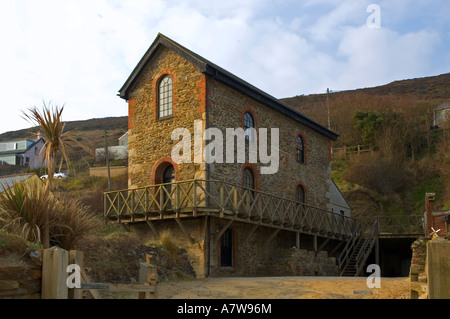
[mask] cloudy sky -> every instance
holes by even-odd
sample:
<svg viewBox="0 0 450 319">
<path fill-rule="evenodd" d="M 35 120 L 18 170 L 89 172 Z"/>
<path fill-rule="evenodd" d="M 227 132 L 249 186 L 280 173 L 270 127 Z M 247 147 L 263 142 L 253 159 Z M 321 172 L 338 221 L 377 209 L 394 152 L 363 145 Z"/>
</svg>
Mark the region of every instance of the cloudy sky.
<svg viewBox="0 0 450 319">
<path fill-rule="evenodd" d="M 306 94 L 323 93 L 328 87 L 332 90 L 344 90 L 381 85 L 397 80 L 436 75 L 450 72 L 450 0 L 271 0 L 183 1 L 161 0 L 82 0 L 72 1 L 50 0 L 7 0 L 0 3 L 0 83 L 3 94 L 1 101 L 0 133 L 31 126 L 21 117 L 22 112 L 33 106 L 41 106 L 43 101 L 65 106 L 64 121 L 127 115 L 127 104 L 117 96 L 118 91 L 149 46 L 160 32 L 277 98 Z M 377 10 L 367 11 L 370 4 L 378 5 L 380 21 L 376 17 Z"/>
</svg>

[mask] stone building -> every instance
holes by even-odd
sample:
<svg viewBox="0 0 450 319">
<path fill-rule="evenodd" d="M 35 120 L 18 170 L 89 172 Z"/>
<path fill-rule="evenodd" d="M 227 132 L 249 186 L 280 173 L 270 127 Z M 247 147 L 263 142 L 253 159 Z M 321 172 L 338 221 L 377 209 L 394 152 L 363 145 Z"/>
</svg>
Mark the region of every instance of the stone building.
<svg viewBox="0 0 450 319">
<path fill-rule="evenodd" d="M 196 257 L 196 271 L 198 276 L 243 275 L 283 275 L 320 274 L 334 275 L 338 273 L 336 258 L 344 241 L 350 237 L 354 221 L 347 216 L 331 213 L 331 144 L 338 136 L 280 101 L 163 35 L 159 34 L 120 90 L 120 97 L 128 102 L 129 112 L 129 190 L 105 194 L 105 217 L 127 224 L 140 231 L 152 231 L 157 234 L 164 229 L 171 229 L 186 245 Z"/>
</svg>

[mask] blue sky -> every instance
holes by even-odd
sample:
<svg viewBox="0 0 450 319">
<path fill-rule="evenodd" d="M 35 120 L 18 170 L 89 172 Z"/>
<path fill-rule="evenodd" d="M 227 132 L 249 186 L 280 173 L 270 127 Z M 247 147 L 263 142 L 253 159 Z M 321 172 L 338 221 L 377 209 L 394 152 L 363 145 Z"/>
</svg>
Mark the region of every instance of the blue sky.
<svg viewBox="0 0 450 319">
<path fill-rule="evenodd" d="M 0 133 L 31 126 L 21 117 L 22 111 L 34 106 L 41 106 L 43 101 L 65 106 L 64 121 L 127 115 L 127 104 L 115 95 L 159 32 L 178 42 L 277 98 L 306 94 L 323 93 L 328 87 L 332 90 L 345 90 L 382 85 L 397 80 L 436 75 L 450 72 L 450 2 L 446 0 L 340 0 L 294 1 L 288 0 L 212 1 L 130 0 L 126 1 L 90 0 L 68 1 L 46 0 L 11 0 L 0 3 L 0 38 L 2 42 L 0 53 L 0 84 L 3 92 L 0 122 Z M 371 3 L 380 7 L 380 28 L 369 28 L 366 22 L 372 12 L 366 12 Z"/>
</svg>

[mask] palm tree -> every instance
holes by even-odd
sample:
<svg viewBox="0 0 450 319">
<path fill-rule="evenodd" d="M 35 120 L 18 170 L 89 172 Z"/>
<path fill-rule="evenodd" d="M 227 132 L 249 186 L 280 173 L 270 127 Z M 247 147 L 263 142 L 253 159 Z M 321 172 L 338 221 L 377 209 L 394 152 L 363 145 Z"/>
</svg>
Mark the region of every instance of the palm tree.
<svg viewBox="0 0 450 319">
<path fill-rule="evenodd" d="M 51 189 L 54 174 L 59 156 L 60 158 L 58 171 L 60 171 L 64 161 L 70 166 L 70 158 L 68 152 L 68 148 L 72 148 L 77 145 L 86 149 L 82 144 L 78 142 L 75 135 L 71 132 L 64 132 L 65 124 L 62 120 L 62 113 L 64 109 L 64 104 L 61 108 L 57 106 L 53 107 L 50 103 L 47 107 L 45 101 L 41 112 L 36 106 L 35 106 L 28 109 L 28 113 L 23 112 L 25 118 L 35 125 L 37 125 L 41 136 L 44 140 L 44 144 L 39 151 L 39 155 L 42 160 L 42 164 L 46 163 L 48 174 L 48 178 L 46 186 Z M 45 249 L 49 247 L 49 232 L 48 213 L 45 217 L 45 221 L 42 232 L 42 243 Z"/>
</svg>

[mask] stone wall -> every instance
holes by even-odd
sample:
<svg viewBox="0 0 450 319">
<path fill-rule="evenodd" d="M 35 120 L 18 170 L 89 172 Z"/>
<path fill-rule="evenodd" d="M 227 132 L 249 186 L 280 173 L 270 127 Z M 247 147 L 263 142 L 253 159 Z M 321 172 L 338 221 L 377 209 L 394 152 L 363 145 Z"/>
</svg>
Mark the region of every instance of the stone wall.
<svg viewBox="0 0 450 319">
<path fill-rule="evenodd" d="M 42 275 L 40 267 L 24 266 L 18 267 L 0 267 L 0 299 L 41 299 L 41 281 Z"/>
<path fill-rule="evenodd" d="M 286 198 L 295 199 L 296 186 L 301 184 L 305 190 L 307 203 L 324 209 L 331 210 L 330 202 L 331 192 L 330 140 L 326 137 L 292 119 L 245 95 L 219 82 L 208 78 L 208 104 L 209 108 L 208 127 L 214 127 L 221 128 L 225 137 L 225 128 L 236 128 L 243 127 L 243 116 L 247 110 L 254 115 L 257 130 L 261 128 L 267 128 L 269 138 L 271 128 L 279 128 L 279 171 L 275 174 L 260 174 L 262 166 L 268 166 L 268 164 L 261 164 L 258 157 L 258 163 L 251 165 L 257 172 L 257 186 L 258 190 L 272 193 Z M 210 165 L 210 173 L 211 179 L 225 180 L 239 185 L 243 184 L 242 176 L 243 164 L 219 164 L 215 163 Z M 296 162 L 296 139 L 300 133 L 303 137 L 306 150 L 305 163 Z M 269 139 L 268 147 L 272 144 Z"/>
<path fill-rule="evenodd" d="M 283 276 L 290 275 L 294 276 L 301 275 L 338 275 L 338 272 L 335 258 L 329 258 L 326 252 L 321 252 L 317 253 L 311 250 L 303 249 L 302 245 L 308 248 L 308 243 L 305 237 L 301 242 L 301 249 L 295 248 L 296 242 L 296 237 L 294 232 L 281 230 L 270 240 L 269 240 L 278 229 L 261 226 L 259 226 L 251 233 L 253 225 L 239 222 L 233 222 L 229 227 L 232 231 L 234 240 L 233 245 L 233 267 L 220 267 L 220 243 L 215 236 L 227 221 L 216 219 L 211 219 L 211 274 L 214 276 Z"/>
<path fill-rule="evenodd" d="M 171 230 L 175 240 L 180 243 L 188 252 L 193 267 L 199 279 L 208 275 L 208 258 L 210 266 L 210 275 L 214 277 L 228 276 L 232 277 L 245 276 L 284 276 L 288 275 L 297 276 L 338 276 L 338 269 L 335 257 L 329 257 L 326 251 L 317 252 L 311 251 L 309 242 L 306 237 L 302 238 L 300 249 L 294 247 L 296 243 L 295 233 L 288 231 L 279 231 L 272 240 L 267 241 L 276 229 L 260 226 L 252 232 L 253 225 L 234 221 L 229 227 L 233 235 L 233 254 L 231 267 L 220 267 L 221 246 L 217 235 L 229 221 L 217 218 L 209 217 L 209 222 L 203 217 L 197 218 L 181 219 L 183 226 L 192 239 L 192 243 L 175 220 L 152 221 L 153 225 L 159 234 L 164 230 Z M 153 234 L 148 225 L 144 224 L 133 224 L 131 228 L 141 234 Z M 208 257 L 207 233 L 208 227 L 210 231 L 210 248 Z"/>
</svg>

